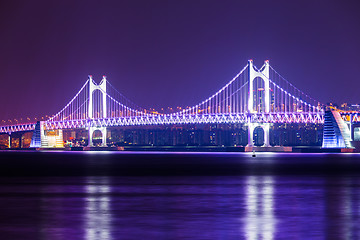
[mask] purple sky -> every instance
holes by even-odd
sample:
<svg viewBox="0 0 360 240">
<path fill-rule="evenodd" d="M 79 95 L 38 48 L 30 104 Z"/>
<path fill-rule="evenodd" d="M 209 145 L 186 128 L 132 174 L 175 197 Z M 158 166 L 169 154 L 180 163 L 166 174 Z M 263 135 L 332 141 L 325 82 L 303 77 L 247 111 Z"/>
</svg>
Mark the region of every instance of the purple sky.
<svg viewBox="0 0 360 240">
<path fill-rule="evenodd" d="M 267 58 L 271 65 L 289 81 L 306 93 L 322 102 L 343 102 L 360 103 L 360 79 L 358 75 L 360 67 L 360 4 L 356 1 L 303 0 L 299 1 L 220 1 L 198 0 L 164 1 L 134 0 L 129 1 L 35 1 L 9 1 L 0 3 L 0 54 L 1 104 L 0 119 L 51 115 L 59 111 L 75 94 L 87 79 L 87 75 L 92 74 L 97 83 L 105 73 L 112 85 L 139 106 L 156 108 L 194 105 L 216 92 L 247 64 L 247 59 L 253 59 L 259 68 Z"/>
</svg>

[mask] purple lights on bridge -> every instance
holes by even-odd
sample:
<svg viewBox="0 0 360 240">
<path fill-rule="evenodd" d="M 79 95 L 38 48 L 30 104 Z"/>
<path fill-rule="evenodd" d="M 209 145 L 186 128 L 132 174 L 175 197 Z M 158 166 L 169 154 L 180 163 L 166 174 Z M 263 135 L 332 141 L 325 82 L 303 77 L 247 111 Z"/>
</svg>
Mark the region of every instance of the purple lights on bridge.
<svg viewBox="0 0 360 240">
<path fill-rule="evenodd" d="M 324 124 L 325 107 L 320 103 L 297 88 L 289 82 L 270 66 L 269 61 L 265 61 L 264 65 L 258 70 L 250 59 L 248 64 L 222 88 L 210 97 L 196 105 L 169 114 L 146 110 L 138 106 L 125 97 L 108 82 L 104 75 L 99 84 L 95 83 L 91 76 L 69 102 L 56 114 L 45 121 L 40 122 L 39 126 L 35 130 L 35 124 L 28 124 L 0 127 L 0 132 L 9 134 L 13 132 L 32 131 L 37 132 L 32 139 L 33 146 L 48 146 L 63 147 L 63 140 L 62 131 L 56 131 L 48 136 L 47 131 L 67 129 L 86 129 L 88 133 L 88 145 L 93 147 L 93 138 L 95 131 L 101 131 L 102 146 L 107 146 L 107 127 L 142 126 L 150 125 L 157 126 L 161 125 L 210 124 L 241 124 L 248 128 L 248 146 L 253 147 L 255 129 L 260 127 L 264 132 L 264 147 L 270 147 L 270 126 L 274 124 Z M 341 146 L 352 147 L 350 142 L 353 137 L 352 129 L 348 130 L 344 121 L 349 121 L 347 116 L 336 118 L 337 123 L 332 123 L 333 119 L 329 114 L 329 120 L 326 126 L 326 142 L 332 141 L 331 147 L 339 147 L 338 140 L 345 141 Z M 355 121 L 359 118 L 355 115 L 350 118 Z"/>
<path fill-rule="evenodd" d="M 78 92 L 65 107 L 52 117 L 45 121 L 46 129 L 83 128 L 90 127 L 128 126 L 135 125 L 190 124 L 215 123 L 302 123 L 323 123 L 323 112 L 321 104 L 292 85 L 270 66 L 268 61 L 258 70 L 250 59 L 248 64 L 227 84 L 212 96 L 198 104 L 171 114 L 165 114 L 155 113 L 139 107 L 126 98 L 111 85 L 104 75 L 100 84 L 96 84 L 90 74 L 88 79 Z M 8 126 L 0 128 L 2 132 L 10 132 L 28 129 L 31 125 L 20 125 L 23 127 Z"/>
</svg>

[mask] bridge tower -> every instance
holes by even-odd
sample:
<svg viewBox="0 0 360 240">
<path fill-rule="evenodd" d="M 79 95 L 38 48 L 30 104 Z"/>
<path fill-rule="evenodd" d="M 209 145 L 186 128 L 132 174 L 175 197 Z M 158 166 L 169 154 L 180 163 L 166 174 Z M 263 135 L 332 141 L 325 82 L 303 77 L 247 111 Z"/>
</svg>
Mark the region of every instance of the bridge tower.
<svg viewBox="0 0 360 240">
<path fill-rule="evenodd" d="M 263 66 L 260 70 L 255 69 L 252 59 L 248 61 L 249 77 L 249 86 L 248 107 L 248 111 L 249 115 L 247 120 L 248 130 L 248 145 L 246 146 L 253 147 L 254 145 L 254 131 L 256 127 L 261 127 L 264 131 L 264 147 L 270 147 L 270 139 L 269 135 L 270 123 L 256 123 L 252 122 L 251 115 L 252 113 L 256 113 L 258 111 L 254 108 L 254 80 L 257 78 L 261 78 L 264 82 L 264 107 L 265 113 L 270 113 L 270 87 L 269 62 L 270 61 L 266 60 Z"/>
<path fill-rule="evenodd" d="M 101 84 L 96 84 L 93 80 L 91 75 L 89 75 L 89 96 L 88 117 L 89 121 L 88 128 L 88 145 L 89 147 L 93 146 L 93 133 L 97 130 L 101 131 L 102 137 L 102 145 L 100 146 L 107 146 L 106 141 L 107 131 L 106 127 L 102 127 L 92 126 L 91 122 L 93 122 L 90 120 L 94 119 L 93 112 L 93 103 L 94 105 L 93 93 L 97 90 L 101 91 L 102 97 L 102 114 L 101 118 L 106 118 L 107 116 L 106 112 L 107 108 L 106 97 L 106 92 L 107 88 L 106 83 L 107 81 L 105 76 L 104 75 L 100 83 Z M 96 101 L 95 104 L 99 104 Z"/>
</svg>

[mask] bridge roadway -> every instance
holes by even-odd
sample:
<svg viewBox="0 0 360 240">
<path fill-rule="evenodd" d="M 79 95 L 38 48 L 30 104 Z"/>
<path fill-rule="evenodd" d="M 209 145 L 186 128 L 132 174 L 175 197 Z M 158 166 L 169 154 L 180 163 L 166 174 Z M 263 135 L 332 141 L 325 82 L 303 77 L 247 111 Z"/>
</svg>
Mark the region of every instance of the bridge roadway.
<svg viewBox="0 0 360 240">
<path fill-rule="evenodd" d="M 324 119 L 323 114 L 317 113 L 260 113 L 258 114 L 255 113 L 251 114 L 206 114 L 184 115 L 175 114 L 161 115 L 152 115 L 116 118 L 83 119 L 77 120 L 60 121 L 44 122 L 46 129 L 66 129 L 94 127 L 132 126 L 149 125 L 163 125 L 186 124 L 215 124 L 258 123 L 323 123 Z"/>
<path fill-rule="evenodd" d="M 103 118 L 85 119 L 62 121 L 44 121 L 45 128 L 49 130 L 58 129 L 85 128 L 90 126 L 95 127 L 132 126 L 147 125 L 160 125 L 183 124 L 213 124 L 236 123 L 300 123 L 324 123 L 324 115 L 320 113 L 257 113 L 247 114 L 243 113 L 244 114 L 200 114 L 190 115 L 170 114 L 166 115 L 164 114 L 140 116 L 117 118 Z M 34 131 L 36 123 L 26 123 L 24 124 L 18 124 L 14 125 L 0 126 L 0 134 L 10 134 L 14 132 L 23 132 Z M 339 112 L 345 122 L 355 124 L 357 128 L 360 123 L 360 114 L 357 112 Z"/>
<path fill-rule="evenodd" d="M 0 134 L 8 134 L 10 139 L 11 135 L 19 133 L 40 131 L 39 134 L 41 145 L 46 145 L 41 142 L 47 142 L 46 137 L 47 134 L 42 130 L 75 129 L 89 129 L 89 136 L 91 136 L 93 131 L 97 129 L 101 129 L 103 136 L 103 142 L 106 143 L 106 127 L 137 126 L 175 125 L 182 124 L 245 124 L 249 126 L 250 132 L 252 132 L 253 124 L 260 124 L 265 123 L 269 124 L 274 123 L 324 123 L 324 115 L 320 113 L 300 113 L 261 113 L 241 114 L 237 113 L 217 114 L 148 114 L 140 116 L 113 118 L 105 118 L 81 119 L 62 121 L 46 121 L 40 122 L 40 126 L 39 130 L 36 130 L 36 124 L 30 124 L 7 126 L 0 127 Z M 54 141 L 63 141 L 61 133 L 61 138 Z M 89 138 L 90 145 L 92 145 L 92 138 Z"/>
<path fill-rule="evenodd" d="M 0 126 L 0 134 L 10 134 L 14 132 L 26 132 L 33 131 L 35 129 L 36 123 L 27 123 L 25 124 L 10 125 L 6 126 Z"/>
<path fill-rule="evenodd" d="M 246 124 L 251 128 L 252 123 L 258 124 L 265 123 L 271 124 L 278 123 L 301 123 L 324 124 L 324 114 L 320 113 L 300 113 L 263 113 L 241 114 L 182 114 L 162 114 L 116 118 L 103 118 L 85 119 L 62 121 L 47 121 L 41 122 L 42 128 L 44 130 L 69 129 L 77 129 L 81 128 L 85 129 L 94 128 L 119 127 L 124 126 L 138 126 L 192 124 Z M 358 113 L 350 112 L 339 112 L 345 123 L 347 123 L 353 141 L 359 138 L 359 133 L 354 130 L 358 131 L 360 127 L 360 116 Z M 35 131 L 36 123 L 28 123 L 24 124 L 20 124 L 0 127 L 0 134 L 5 134 L 9 135 L 18 134 L 22 134 L 26 132 L 30 132 Z"/>
<path fill-rule="evenodd" d="M 258 123 L 323 123 L 324 119 L 323 114 L 317 113 L 257 113 L 247 114 L 203 114 L 187 115 L 171 114 L 165 115 L 165 114 L 128 117 L 116 118 L 103 118 L 85 119 L 62 121 L 44 121 L 45 129 L 51 130 L 58 129 L 66 129 L 94 127 L 134 126 L 145 125 L 162 125 L 185 124 L 215 124 Z M 36 123 L 28 123 L 26 124 L 22 124 L 6 126 L 0 126 L 0 133 L 9 134 L 15 132 L 34 131 Z"/>
</svg>

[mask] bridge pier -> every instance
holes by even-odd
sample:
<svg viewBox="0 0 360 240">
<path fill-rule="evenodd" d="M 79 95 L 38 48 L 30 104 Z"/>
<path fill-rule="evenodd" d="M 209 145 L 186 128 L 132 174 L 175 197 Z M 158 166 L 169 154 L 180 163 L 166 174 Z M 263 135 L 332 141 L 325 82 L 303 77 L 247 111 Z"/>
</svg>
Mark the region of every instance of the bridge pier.
<svg viewBox="0 0 360 240">
<path fill-rule="evenodd" d="M 93 140 L 93 135 L 96 130 L 99 130 L 101 132 L 102 136 L 102 142 L 101 147 L 107 147 L 106 136 L 107 138 L 107 128 L 105 127 L 89 127 L 88 132 L 88 147 L 94 147 Z"/>
<path fill-rule="evenodd" d="M 270 147 L 270 132 L 269 134 L 270 127 L 270 123 L 248 123 L 248 142 L 247 147 L 254 147 L 254 131 L 256 128 L 257 127 L 261 127 L 264 131 L 264 145 L 263 143 L 262 147 Z"/>
</svg>

